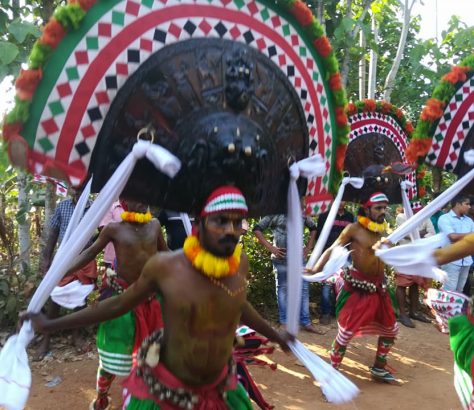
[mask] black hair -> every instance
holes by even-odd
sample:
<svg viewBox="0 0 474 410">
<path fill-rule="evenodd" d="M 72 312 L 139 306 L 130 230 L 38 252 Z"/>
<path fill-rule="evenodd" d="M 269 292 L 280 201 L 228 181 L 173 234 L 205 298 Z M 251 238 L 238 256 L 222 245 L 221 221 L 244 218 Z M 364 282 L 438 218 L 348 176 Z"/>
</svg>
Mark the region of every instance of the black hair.
<svg viewBox="0 0 474 410">
<path fill-rule="evenodd" d="M 466 201 L 469 200 L 470 202 L 470 197 L 466 194 L 459 194 L 452 199 L 450 203 L 451 204 L 451 208 L 454 208 L 456 204 L 461 204 Z"/>
</svg>

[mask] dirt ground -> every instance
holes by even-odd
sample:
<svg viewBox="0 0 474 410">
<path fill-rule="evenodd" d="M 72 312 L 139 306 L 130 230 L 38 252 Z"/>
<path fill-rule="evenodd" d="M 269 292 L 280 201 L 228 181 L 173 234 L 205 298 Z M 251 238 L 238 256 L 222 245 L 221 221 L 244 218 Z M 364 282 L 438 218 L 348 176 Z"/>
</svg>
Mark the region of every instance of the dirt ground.
<svg viewBox="0 0 474 410">
<path fill-rule="evenodd" d="M 432 325 L 416 322 L 416 329 L 408 329 L 402 326 L 397 342 L 389 358 L 389 363 L 400 381 L 400 385 L 386 385 L 372 381 L 369 376 L 368 367 L 372 362 L 375 354 L 375 338 L 356 339 L 351 345 L 342 366 L 342 372 L 358 386 L 361 392 L 353 402 L 338 406 L 325 402 L 319 389 L 313 382 L 305 368 L 298 365 L 294 357 L 285 355 L 281 351 L 277 351 L 267 359 L 278 363 L 278 370 L 254 366 L 250 369 L 266 400 L 278 409 L 335 409 L 346 410 L 351 409 L 456 410 L 461 409 L 453 385 L 453 359 L 449 347 L 448 337 L 438 332 Z M 31 410 L 86 410 L 90 402 L 94 397 L 94 388 L 97 358 L 94 352 L 78 356 L 70 351 L 67 346 L 61 345 L 56 348 L 55 356 L 39 363 L 33 364 L 33 386 L 27 408 Z M 328 356 L 327 351 L 336 333 L 336 325 L 325 327 L 328 333 L 323 336 L 311 335 L 304 333 L 300 334 L 300 339 L 312 350 L 327 360 Z M 112 391 L 113 403 L 112 409 L 120 409 L 121 399 L 120 383 L 115 383 Z M 47 387 L 48 383 L 55 386 Z"/>
</svg>

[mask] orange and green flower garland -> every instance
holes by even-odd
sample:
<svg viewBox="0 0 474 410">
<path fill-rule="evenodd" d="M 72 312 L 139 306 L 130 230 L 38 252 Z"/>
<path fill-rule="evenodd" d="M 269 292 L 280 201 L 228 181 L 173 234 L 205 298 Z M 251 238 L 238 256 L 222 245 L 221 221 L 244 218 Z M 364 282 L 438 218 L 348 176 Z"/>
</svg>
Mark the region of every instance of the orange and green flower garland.
<svg viewBox="0 0 474 410">
<path fill-rule="evenodd" d="M 349 116 L 354 115 L 358 113 L 369 112 L 379 112 L 383 114 L 387 115 L 393 118 L 401 127 L 407 135 L 408 139 L 410 139 L 414 130 L 412 122 L 407 119 L 404 113 L 401 109 L 390 103 L 386 101 L 378 101 L 371 99 L 366 99 L 354 102 L 350 102 L 347 107 L 347 112 Z"/>
<path fill-rule="evenodd" d="M 11 158 L 13 149 L 17 156 L 21 155 L 21 166 L 26 168 L 28 163 L 28 154 L 29 148 L 26 142 L 20 133 L 29 116 L 29 109 L 36 89 L 42 78 L 44 66 L 67 32 L 78 29 L 82 22 L 88 10 L 95 4 L 97 0 L 70 0 L 67 5 L 58 7 L 49 21 L 43 28 L 43 32 L 40 38 L 36 42 L 33 47 L 29 57 L 28 66 L 27 70 L 22 69 L 15 83 L 16 92 L 14 108 L 6 116 L 4 120 L 3 131 L 3 138 L 8 144 L 8 150 Z"/>
<path fill-rule="evenodd" d="M 304 2 L 300 0 L 282 0 L 277 2 L 284 7 L 296 20 L 303 28 L 322 60 L 325 71 L 326 71 L 325 78 L 328 82 L 335 108 L 336 139 L 335 168 L 329 190 L 333 193 L 337 192 L 342 176 L 345 155 L 347 148 L 349 131 L 350 131 L 346 114 L 346 108 L 347 102 L 346 93 L 343 87 L 336 57 L 328 38 L 324 34 L 324 30 L 318 21 Z"/>
<path fill-rule="evenodd" d="M 411 163 L 421 163 L 431 147 L 432 141 L 432 137 L 437 125 L 443 114 L 445 108 L 449 101 L 456 92 L 474 73 L 474 54 L 462 60 L 460 64 L 451 68 L 450 72 L 443 76 L 441 80 L 434 90 L 431 98 L 427 100 L 426 104 L 421 113 L 410 144 L 407 149 L 407 157 Z"/>
<path fill-rule="evenodd" d="M 184 253 L 194 267 L 205 275 L 211 278 L 218 279 L 236 274 L 240 265 L 240 260 L 242 249 L 242 245 L 237 243 L 233 254 L 229 257 L 218 257 L 202 248 L 197 237 L 193 235 L 187 237 L 184 243 L 183 248 Z"/>
</svg>

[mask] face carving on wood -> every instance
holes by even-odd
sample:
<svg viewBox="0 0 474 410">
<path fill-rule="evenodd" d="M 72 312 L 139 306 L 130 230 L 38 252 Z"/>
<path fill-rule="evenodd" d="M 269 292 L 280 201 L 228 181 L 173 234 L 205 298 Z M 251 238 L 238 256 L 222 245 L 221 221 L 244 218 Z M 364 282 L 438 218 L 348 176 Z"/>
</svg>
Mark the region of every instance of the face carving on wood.
<svg viewBox="0 0 474 410">
<path fill-rule="evenodd" d="M 348 200 L 363 202 L 370 193 L 380 191 L 385 193 L 389 199 L 391 203 L 401 203 L 400 183 L 406 175 L 413 171 L 412 167 L 402 163 L 402 158 L 399 151 L 395 145 L 390 139 L 383 135 L 373 132 L 361 136 L 351 141 L 349 144 L 344 165 L 344 169 L 353 177 L 357 176 L 364 178 L 364 186 L 359 191 L 349 185 L 346 187 L 344 198 Z"/>
<path fill-rule="evenodd" d="M 139 130 L 147 126 L 155 132 L 155 141 L 175 154 L 183 163 L 183 167 L 173 181 L 158 172 L 145 160 L 140 160 L 125 190 L 126 194 L 143 202 L 185 212 L 195 213 L 209 193 L 216 187 L 223 184 L 234 184 L 245 193 L 251 216 L 285 212 L 288 177 L 288 159 L 300 160 L 308 155 L 308 133 L 305 116 L 297 94 L 282 71 L 270 59 L 247 45 L 228 40 L 203 38 L 184 41 L 166 47 L 151 56 L 123 85 L 111 106 L 103 125 L 92 158 L 90 171 L 94 176 L 95 189 L 103 185 L 121 160 L 130 152 Z"/>
</svg>

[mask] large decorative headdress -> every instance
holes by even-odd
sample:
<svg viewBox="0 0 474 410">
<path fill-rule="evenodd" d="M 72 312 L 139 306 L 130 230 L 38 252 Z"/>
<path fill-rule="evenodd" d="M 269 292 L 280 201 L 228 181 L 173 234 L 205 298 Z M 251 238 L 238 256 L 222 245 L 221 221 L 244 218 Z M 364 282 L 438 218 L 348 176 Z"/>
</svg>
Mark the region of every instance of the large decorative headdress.
<svg viewBox="0 0 474 410">
<path fill-rule="evenodd" d="M 83 1 L 73 2 L 56 10 L 30 57 L 29 69 L 21 73 L 17 83 L 17 99 L 15 109 L 8 115 L 4 130 L 12 163 L 39 173 L 73 181 L 83 180 L 89 173 L 94 175 L 93 189 L 98 192 L 130 150 L 137 137 L 151 139 L 176 155 L 183 163 L 179 173 L 172 181 L 144 160 L 139 162 L 123 194 L 146 203 L 159 205 L 178 210 L 197 213 L 205 199 L 215 187 L 228 184 L 236 185 L 244 192 L 252 215 L 285 212 L 289 163 L 319 153 L 326 161 L 327 174 L 300 184 L 301 193 L 306 192 L 309 211 L 318 212 L 329 204 L 340 180 L 344 155 L 348 128 L 344 108 L 346 103 L 334 54 L 322 28 L 302 0 L 269 2 L 262 0 L 165 0 Z"/>
<path fill-rule="evenodd" d="M 412 166 L 408 163 L 405 153 L 413 127 L 399 108 L 387 102 L 368 99 L 348 104 L 348 114 L 350 126 L 349 143 L 343 168 L 353 177 L 364 177 L 364 186 L 359 190 L 351 186 L 347 187 L 344 195 L 345 199 L 362 203 L 373 191 L 385 191 L 390 203 L 401 203 L 401 194 L 400 181 L 407 180 L 411 182 L 407 197 L 411 200 L 417 197 L 416 176 Z"/>
<path fill-rule="evenodd" d="M 420 164 L 425 163 L 454 173 L 461 176 L 473 168 L 465 162 L 463 153 L 474 148 L 474 53 L 461 61 L 459 65 L 453 66 L 447 74 L 443 76 L 434 90 L 431 98 L 427 100 L 426 104 L 422 111 L 412 140 L 407 151 L 407 155 L 410 161 Z M 470 194 L 474 194 L 474 182 L 471 182 L 465 190 Z"/>
</svg>

